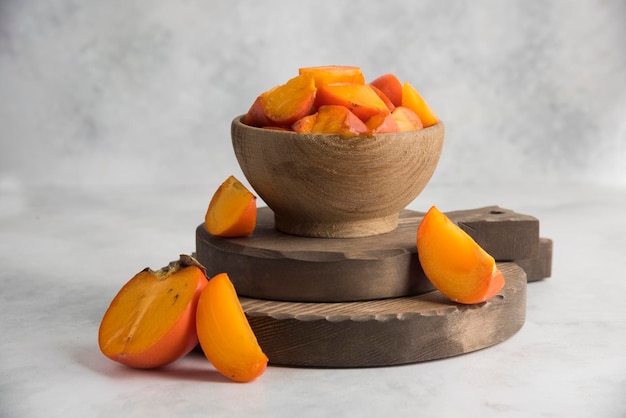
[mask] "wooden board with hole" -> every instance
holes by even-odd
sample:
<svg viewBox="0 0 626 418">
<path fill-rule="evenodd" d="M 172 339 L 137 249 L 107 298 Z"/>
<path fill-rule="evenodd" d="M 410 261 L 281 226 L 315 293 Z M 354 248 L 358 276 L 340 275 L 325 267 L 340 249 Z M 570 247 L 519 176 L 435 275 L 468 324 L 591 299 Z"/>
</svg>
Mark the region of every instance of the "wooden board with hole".
<svg viewBox="0 0 626 418">
<path fill-rule="evenodd" d="M 310 238 L 286 234 L 275 229 L 272 211 L 266 207 L 258 209 L 257 225 L 253 236 L 243 238 L 220 238 L 209 235 L 201 224 L 196 231 L 196 257 L 206 268 L 209 276 L 227 271 L 239 294 L 250 298 L 298 302 L 348 302 L 401 297 L 415 295 L 434 290 L 424 275 L 419 264 L 415 240 L 417 227 L 424 213 L 407 210 L 400 212 L 399 227 L 391 232 L 371 237 L 338 239 Z M 533 280 L 539 280 L 544 271 L 550 273 L 551 247 L 540 245 L 539 222 L 536 218 L 496 206 L 470 210 L 447 212 L 448 217 L 468 233 L 498 261 L 524 260 L 526 268 L 533 268 Z M 542 263 L 542 268 L 534 268 L 537 263 Z"/>
</svg>

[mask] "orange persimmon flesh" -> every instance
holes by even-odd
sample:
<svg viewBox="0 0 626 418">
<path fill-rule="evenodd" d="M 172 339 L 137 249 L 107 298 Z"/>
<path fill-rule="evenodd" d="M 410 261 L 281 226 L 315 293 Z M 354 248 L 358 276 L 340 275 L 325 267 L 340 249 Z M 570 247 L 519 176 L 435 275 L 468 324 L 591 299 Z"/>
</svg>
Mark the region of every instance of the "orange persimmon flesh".
<svg viewBox="0 0 626 418">
<path fill-rule="evenodd" d="M 406 82 L 402 86 L 402 106 L 406 107 L 414 111 L 418 115 L 422 122 L 424 128 L 434 125 L 439 121 L 437 117 L 423 98 L 413 86 L 410 83 Z"/>
<path fill-rule="evenodd" d="M 337 105 L 325 105 L 320 107 L 317 113 L 313 124 L 310 131 L 312 133 L 317 133 L 336 134 L 347 138 L 366 134 L 370 131 L 366 124 L 362 121 L 348 109 L 346 107 Z"/>
<path fill-rule="evenodd" d="M 208 233 L 215 236 L 224 237 L 241 237 L 251 235 L 256 227 L 256 197 L 238 180 L 233 176 L 229 176 L 218 188 L 214 194 L 209 204 L 205 217 L 205 227 Z"/>
<path fill-rule="evenodd" d="M 330 66 L 305 67 L 299 68 L 298 75 L 283 85 L 277 86 L 259 95 L 243 118 L 246 125 L 269 129 L 281 129 L 301 133 L 310 133 L 318 111 L 323 106 L 331 105 L 344 106 L 369 127 L 368 135 L 382 133 L 417 130 L 436 124 L 439 120 L 422 97 L 412 85 L 407 82 L 403 83 L 393 74 L 389 73 L 380 76 L 367 84 L 360 68 L 355 66 L 328 65 Z M 421 120 L 416 124 L 413 115 L 407 114 L 406 109 L 410 109 Z M 399 107 L 404 108 L 391 118 L 387 116 Z M 324 128 L 324 133 L 341 135 L 342 131 L 334 132 Z M 335 126 L 343 125 L 340 120 Z"/>
<path fill-rule="evenodd" d="M 349 83 L 364 84 L 364 75 L 359 67 L 353 66 L 330 65 L 329 66 L 304 67 L 299 69 L 299 74 L 309 73 L 313 75 L 315 82 L 317 88 L 324 85 L 339 83 Z"/>
<path fill-rule="evenodd" d="M 373 116 L 366 122 L 366 125 L 372 134 L 386 133 L 399 132 L 399 127 L 391 114 L 385 114 L 387 115 L 381 113 Z"/>
<path fill-rule="evenodd" d="M 291 79 L 286 83 L 261 94 L 260 100 L 265 116 L 273 125 L 289 127 L 299 119 L 311 113 L 317 91 L 314 78 L 311 73 L 304 73 Z"/>
<path fill-rule="evenodd" d="M 106 311 L 99 328 L 98 341 L 100 349 L 105 356 L 127 366 L 137 368 L 154 368 L 166 365 L 189 353 L 198 343 L 196 328 L 196 308 L 201 293 L 208 282 L 202 266 L 189 256 L 181 255 L 180 260 L 156 271 L 147 268 L 137 274 L 126 283 L 114 298 Z"/>
<path fill-rule="evenodd" d="M 345 107 L 357 116 L 361 121 L 365 122 L 375 115 L 380 113 L 387 114 L 390 112 L 387 106 L 369 84 L 338 83 L 322 86 L 318 89 L 315 102 L 315 106 L 319 109 L 322 105 L 337 105 Z"/>
<path fill-rule="evenodd" d="M 398 106 L 393 111 L 391 115 L 397 126 L 399 131 L 403 132 L 410 131 L 418 130 L 423 128 L 422 122 L 418 115 L 410 109 L 406 107 L 402 106 Z"/>
<path fill-rule="evenodd" d="M 396 106 L 394 105 L 384 92 L 383 92 L 378 88 L 370 83 L 370 86 L 381 99 L 385 104 L 390 112 L 394 110 Z"/>
<path fill-rule="evenodd" d="M 241 382 L 251 381 L 262 375 L 267 366 L 268 359 L 262 350 L 244 312 L 234 287 L 226 273 L 221 273 L 210 279 L 201 295 L 198 303 L 196 324 L 200 345 L 206 357 L 221 374 L 234 381 Z"/>
<path fill-rule="evenodd" d="M 313 113 L 315 114 L 305 116 L 297 121 L 292 125 L 292 130 L 299 133 L 310 133 L 315 123 L 317 117 L 317 113 Z"/>
<path fill-rule="evenodd" d="M 428 211 L 419 225 L 416 238 L 419 261 L 426 276 L 439 291 L 453 301 L 465 304 L 474 304 L 484 302 L 496 295 L 503 288 L 505 281 L 503 275 L 496 266 L 494 258 L 486 252 L 464 231 L 437 208 L 433 206 Z"/>
</svg>

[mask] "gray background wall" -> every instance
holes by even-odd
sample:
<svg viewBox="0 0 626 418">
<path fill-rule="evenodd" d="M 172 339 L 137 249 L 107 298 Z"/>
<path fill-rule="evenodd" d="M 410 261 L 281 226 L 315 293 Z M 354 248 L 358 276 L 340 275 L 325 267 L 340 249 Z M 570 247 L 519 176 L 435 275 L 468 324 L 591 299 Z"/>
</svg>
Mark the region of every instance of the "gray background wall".
<svg viewBox="0 0 626 418">
<path fill-rule="evenodd" d="M 1 0 L 0 9 L 0 187 L 53 186 L 107 186 L 220 182 L 230 174 L 240 174 L 230 143 L 230 120 L 247 109 L 259 93 L 294 76 L 300 66 L 344 64 L 361 66 L 368 80 L 389 71 L 414 84 L 448 126 L 444 153 L 432 182 L 473 184 L 482 183 L 539 182 L 626 185 L 626 4 L 623 0 L 547 1 L 348 1 L 332 0 L 294 1 L 266 0 L 157 1 Z"/>
</svg>

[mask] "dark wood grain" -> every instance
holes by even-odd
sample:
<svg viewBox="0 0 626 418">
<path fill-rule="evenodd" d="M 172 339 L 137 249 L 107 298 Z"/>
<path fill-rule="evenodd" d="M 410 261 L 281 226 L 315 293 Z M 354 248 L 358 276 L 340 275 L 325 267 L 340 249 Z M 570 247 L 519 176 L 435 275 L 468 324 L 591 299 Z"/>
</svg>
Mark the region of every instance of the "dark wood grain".
<svg viewBox="0 0 626 418">
<path fill-rule="evenodd" d="M 524 325 L 526 308 L 526 273 L 514 263 L 497 263 L 505 277 L 506 285 L 500 293 L 485 303 L 473 305 L 464 305 L 453 303 L 437 291 L 415 296 L 372 301 L 337 303 L 312 303 L 282 302 L 245 298 L 241 298 L 242 305 L 261 347 L 268 356 L 271 364 L 317 367 L 366 367 L 395 365 L 440 359 L 467 353 L 500 343 L 515 334 Z"/>
<path fill-rule="evenodd" d="M 509 209 L 502 208 L 498 206 L 489 206 L 484 208 L 446 212 L 447 216 L 474 239 L 482 248 L 498 261 L 506 261 L 535 258 L 538 254 L 539 246 L 539 220 L 532 216 L 521 214 Z"/>
<path fill-rule="evenodd" d="M 201 224 L 196 230 L 196 257 L 207 269 L 210 276 L 227 271 L 240 295 L 260 299 L 311 302 L 334 302 L 359 301 L 416 295 L 434 289 L 421 270 L 416 249 L 416 231 L 424 213 L 407 210 L 401 211 L 397 228 L 391 232 L 370 237 L 338 239 L 301 237 L 280 232 L 274 226 L 273 212 L 267 206 L 258 209 L 257 228 L 252 236 L 243 238 L 220 238 L 209 235 Z M 450 220 L 457 223 L 473 237 L 497 254 L 496 260 L 528 260 L 529 265 L 538 258 L 538 221 L 534 218 L 495 206 L 449 213 Z M 493 248 L 492 241 L 498 243 L 503 249 Z"/>
<path fill-rule="evenodd" d="M 548 238 L 540 238 L 539 243 L 539 250 L 537 256 L 525 259 L 515 260 L 515 263 L 525 270 L 528 282 L 532 282 L 542 280 L 551 277 L 552 271 L 553 247 L 553 241 Z"/>
</svg>

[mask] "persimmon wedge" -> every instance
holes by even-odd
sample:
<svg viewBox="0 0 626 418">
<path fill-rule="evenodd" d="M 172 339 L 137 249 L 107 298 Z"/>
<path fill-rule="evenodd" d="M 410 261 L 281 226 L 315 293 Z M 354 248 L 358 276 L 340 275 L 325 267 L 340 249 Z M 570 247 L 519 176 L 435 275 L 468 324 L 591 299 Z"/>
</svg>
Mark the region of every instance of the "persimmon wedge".
<svg viewBox="0 0 626 418">
<path fill-rule="evenodd" d="M 403 132 L 408 131 L 412 131 L 422 129 L 423 125 L 421 120 L 417 114 L 409 108 L 401 106 L 397 106 L 391 114 L 391 115 L 397 126 L 399 131 Z"/>
<path fill-rule="evenodd" d="M 437 123 L 439 120 L 428 104 L 414 87 L 410 83 L 406 82 L 402 86 L 402 106 L 406 107 L 414 111 L 418 115 L 422 122 L 424 128 L 428 127 Z"/>
<path fill-rule="evenodd" d="M 209 280 L 199 299 L 196 315 L 197 332 L 202 350 L 207 358 L 222 375 L 234 381 L 241 382 L 249 382 L 262 375 L 267 366 L 268 359 L 260 347 L 239 300 L 235 289 L 227 273 L 220 273 Z"/>
<path fill-rule="evenodd" d="M 402 105 L 402 84 L 399 80 L 394 74 L 388 73 L 381 76 L 370 82 L 370 84 L 378 89 L 390 100 L 393 105 L 397 107 Z"/>
<path fill-rule="evenodd" d="M 146 268 L 129 280 L 115 296 L 105 313 L 99 328 L 98 342 L 100 349 L 105 356 L 124 365 L 135 368 L 154 368 L 166 365 L 189 353 L 198 343 L 196 331 L 196 308 L 201 293 L 208 282 L 202 266 L 190 256 L 181 255 L 179 260 L 156 271 Z"/>
<path fill-rule="evenodd" d="M 367 134 L 370 131 L 366 124 L 347 108 L 339 105 L 325 105 L 320 107 L 316 114 L 315 119 L 310 131 L 311 133 L 336 134 L 346 138 Z"/>
<path fill-rule="evenodd" d="M 505 283 L 504 277 L 497 267 L 494 258 L 485 251 L 464 231 L 437 208 L 433 205 L 426 214 L 418 227 L 416 241 L 419 260 L 425 275 L 439 291 L 453 301 L 464 304 L 474 304 L 484 302 L 496 295 L 502 288 Z"/>
<path fill-rule="evenodd" d="M 284 84 L 273 88 L 261 94 L 260 98 L 261 106 L 266 118 L 274 126 L 278 126 L 289 127 L 299 119 L 311 113 L 317 91 L 313 74 L 309 73 L 304 73 L 289 80 Z"/>
<path fill-rule="evenodd" d="M 322 106 L 327 105 L 337 105 L 345 107 L 357 116 L 361 121 L 365 122 L 373 116 L 380 113 L 386 114 L 390 113 L 388 107 L 369 84 L 340 83 L 321 86 L 317 91 L 315 101 L 315 105 L 318 109 Z"/>
<path fill-rule="evenodd" d="M 237 179 L 233 176 L 229 176 L 218 188 L 212 197 L 206 212 L 205 219 L 205 229 L 212 235 L 222 237 L 241 237 L 251 235 L 256 227 L 256 197 Z"/>
</svg>

